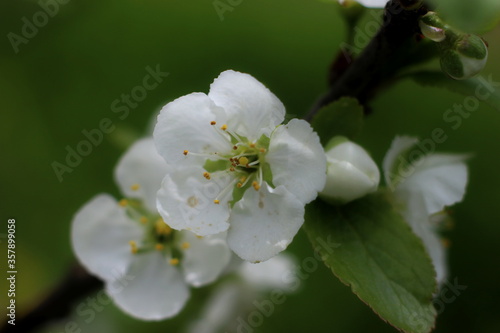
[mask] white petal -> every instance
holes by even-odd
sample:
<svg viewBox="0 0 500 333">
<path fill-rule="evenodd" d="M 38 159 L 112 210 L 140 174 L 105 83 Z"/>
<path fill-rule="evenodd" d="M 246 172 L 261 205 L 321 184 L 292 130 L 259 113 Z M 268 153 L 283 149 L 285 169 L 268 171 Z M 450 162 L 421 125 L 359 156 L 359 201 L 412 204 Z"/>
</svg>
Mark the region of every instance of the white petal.
<svg viewBox="0 0 500 333">
<path fill-rule="evenodd" d="M 383 161 L 383 170 L 386 183 L 393 190 L 397 185 L 397 181 L 402 177 L 405 175 L 400 175 L 400 170 L 398 170 L 399 163 L 398 158 L 416 144 L 418 143 L 418 139 L 414 137 L 402 136 L 396 136 L 392 143 L 390 148 L 386 154 Z"/>
<path fill-rule="evenodd" d="M 163 181 L 162 186 L 157 195 L 157 209 L 167 224 L 171 227 L 177 230 L 190 230 L 201 236 L 211 235 L 226 231 L 229 226 L 227 221 L 229 217 L 229 202 L 232 198 L 232 194 L 228 194 L 224 198 L 220 198 L 220 204 L 215 204 L 214 201 L 222 191 L 234 181 L 228 173 L 212 174 L 212 180 L 205 179 L 203 175 L 204 171 L 201 167 L 185 167 L 187 168 L 178 169 L 168 174 Z"/>
<path fill-rule="evenodd" d="M 288 124 L 278 127 L 272 134 L 268 153 L 266 156 L 266 160 L 270 165 L 273 177 L 273 184 L 276 186 L 282 185 L 304 203 L 308 203 L 317 197 L 317 192 L 323 190 L 326 179 L 326 158 L 318 136 L 312 129 L 308 123 L 303 120 L 293 119 Z"/>
<path fill-rule="evenodd" d="M 89 271 L 104 280 L 113 280 L 116 276 L 123 275 L 128 267 L 133 257 L 129 243 L 130 240 L 138 241 L 142 240 L 144 231 L 142 227 L 127 217 L 123 208 L 118 205 L 117 201 L 107 194 L 102 194 L 96 196 L 80 209 L 73 218 L 71 234 L 72 244 L 75 254 L 84 267 Z"/>
<path fill-rule="evenodd" d="M 268 290 L 276 288 L 284 291 L 292 288 L 290 281 L 290 279 L 286 277 L 295 274 L 296 266 L 296 261 L 294 257 L 285 253 L 282 253 L 264 262 L 255 264 L 254 263 L 244 262 L 239 271 L 240 275 L 251 285 L 261 290 Z"/>
<path fill-rule="evenodd" d="M 221 273 L 228 264 L 231 257 L 231 253 L 225 240 L 225 233 L 219 235 L 207 236 L 200 239 L 194 233 L 187 231 L 182 231 L 182 241 L 189 243 L 189 248 L 183 251 L 182 266 L 185 279 L 188 284 L 198 287 L 212 282 L 219 277 Z"/>
<path fill-rule="evenodd" d="M 264 261 L 274 256 L 285 249 L 290 243 L 304 221 L 304 204 L 282 186 L 273 189 L 265 183 L 259 191 L 248 189 L 241 200 L 234 205 L 230 218 L 230 226 L 227 240 L 230 248 L 243 259 L 252 262 Z"/>
<path fill-rule="evenodd" d="M 401 201 L 406 203 L 411 207 L 415 206 L 413 202 L 421 202 L 423 210 L 428 216 L 441 211 L 447 206 L 462 201 L 466 188 L 468 176 L 467 167 L 464 160 L 468 157 L 464 155 L 442 154 L 432 154 L 425 157 L 415 168 L 414 172 L 408 177 L 400 182 L 395 192 L 396 197 Z"/>
<path fill-rule="evenodd" d="M 365 7 L 370 8 L 384 8 L 386 5 L 388 1 L 389 0 L 356 0 L 356 1 Z M 342 4 L 343 3 L 347 1 L 345 0 L 339 0 L 340 3 Z"/>
<path fill-rule="evenodd" d="M 210 122 L 217 121 L 216 114 L 222 111 L 204 94 L 200 93 L 193 93 L 188 95 L 181 97 L 167 104 L 161 111 L 153 134 L 157 150 L 169 165 L 176 166 L 181 162 L 191 161 L 193 163 L 200 160 L 191 154 L 186 156 L 182 153 L 186 150 L 195 153 L 209 153 L 230 151 L 232 147 L 229 140 L 224 137 Z"/>
<path fill-rule="evenodd" d="M 152 138 L 148 138 L 139 140 L 131 146 L 127 152 L 121 158 L 115 169 L 115 179 L 125 197 L 130 198 L 142 199 L 150 211 L 156 211 L 156 194 L 160 187 L 161 182 L 169 169 L 167 165 L 161 156 L 157 152 Z M 134 189 L 137 184 L 139 187 Z"/>
<path fill-rule="evenodd" d="M 157 251 L 153 251 L 145 254 L 136 254 L 125 278 L 106 284 L 106 290 L 110 295 L 118 306 L 125 312 L 133 317 L 145 320 L 160 320 L 172 317 L 179 313 L 189 297 L 189 290 L 184 281 L 182 275 L 177 268 L 168 263 L 168 258 L 163 257 L 163 254 Z"/>
<path fill-rule="evenodd" d="M 250 75 L 230 70 L 221 73 L 217 79 L 215 79 L 210 88 L 209 96 L 216 104 L 224 109 L 228 118 L 227 124 L 229 129 L 250 140 L 254 141 L 264 134 L 268 136 L 275 127 L 283 122 L 285 114 L 285 108 L 279 99 L 265 86 Z"/>
<path fill-rule="evenodd" d="M 447 265 L 446 250 L 443 245 L 438 234 L 433 228 L 428 218 L 430 217 L 416 213 L 419 211 L 423 211 L 423 208 L 417 209 L 418 203 L 414 202 L 413 210 L 409 210 L 403 213 L 403 215 L 412 228 L 415 234 L 421 238 L 424 244 L 424 246 L 432 261 L 436 274 L 436 279 L 439 286 L 446 280 L 448 271 Z"/>
</svg>

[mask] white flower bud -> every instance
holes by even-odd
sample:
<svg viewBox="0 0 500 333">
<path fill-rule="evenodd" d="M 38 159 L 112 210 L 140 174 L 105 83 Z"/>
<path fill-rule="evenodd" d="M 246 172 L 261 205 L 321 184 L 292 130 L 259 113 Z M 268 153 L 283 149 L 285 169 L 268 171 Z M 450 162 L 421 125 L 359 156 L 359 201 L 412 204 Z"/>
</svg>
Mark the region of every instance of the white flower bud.
<svg viewBox="0 0 500 333">
<path fill-rule="evenodd" d="M 478 74 L 484 67 L 487 61 L 488 55 L 488 50 L 484 41 L 478 36 L 470 34 L 465 34 L 457 38 L 451 48 L 442 49 L 441 58 L 441 69 L 452 78 L 458 80 L 462 80 L 470 78 Z"/>
<path fill-rule="evenodd" d="M 380 180 L 380 173 L 377 166 L 369 155 L 361 146 L 349 141 L 343 137 L 334 137 L 326 147 L 326 153 L 328 169 L 327 170 L 327 179 L 325 187 L 319 195 L 324 199 L 338 203 L 346 203 L 364 196 L 369 193 L 376 191 Z"/>
</svg>

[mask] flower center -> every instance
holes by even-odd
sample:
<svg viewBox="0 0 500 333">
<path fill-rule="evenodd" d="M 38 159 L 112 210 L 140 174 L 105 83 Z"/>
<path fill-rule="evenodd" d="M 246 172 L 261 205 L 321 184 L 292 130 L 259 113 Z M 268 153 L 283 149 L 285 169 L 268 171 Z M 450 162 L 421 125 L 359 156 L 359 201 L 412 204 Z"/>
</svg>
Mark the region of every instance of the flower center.
<svg viewBox="0 0 500 333">
<path fill-rule="evenodd" d="M 129 243 L 131 253 L 136 254 L 146 253 L 152 251 L 160 251 L 167 256 L 170 257 L 169 262 L 172 265 L 178 265 L 182 259 L 183 255 L 183 251 L 189 249 L 190 243 L 181 241 L 181 233 L 169 227 L 158 214 L 149 212 L 144 206 L 141 201 L 134 199 L 123 199 L 119 201 L 119 205 L 125 209 L 128 216 L 139 224 L 144 230 L 144 234 L 142 240 L 130 240 Z M 131 188 L 136 191 L 140 186 L 134 185 Z"/>
<path fill-rule="evenodd" d="M 208 180 L 217 180 L 218 177 L 225 177 L 229 174 L 232 179 L 226 187 L 222 189 L 213 201 L 215 204 L 219 204 L 229 193 L 233 193 L 233 198 L 230 202 L 231 205 L 240 200 L 246 190 L 250 187 L 257 191 L 261 188 L 263 181 L 270 183 L 272 179 L 269 166 L 265 161 L 265 157 L 269 146 L 269 138 L 263 134 L 257 141 L 251 141 L 244 137 L 239 135 L 233 131 L 225 124 L 219 127 L 214 120 L 210 124 L 217 133 L 227 141 L 230 148 L 226 151 L 220 151 L 202 154 L 184 150 L 183 154 L 187 156 L 189 154 L 196 156 L 201 156 L 206 158 L 203 168 L 205 169 L 203 176 Z"/>
</svg>

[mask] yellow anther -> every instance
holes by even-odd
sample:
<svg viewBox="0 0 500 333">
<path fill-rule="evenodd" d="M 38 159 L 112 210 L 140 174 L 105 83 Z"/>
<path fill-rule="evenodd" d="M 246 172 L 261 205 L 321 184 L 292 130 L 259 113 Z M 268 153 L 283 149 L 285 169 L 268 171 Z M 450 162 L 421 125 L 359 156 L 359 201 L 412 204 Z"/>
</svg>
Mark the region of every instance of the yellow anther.
<svg viewBox="0 0 500 333">
<path fill-rule="evenodd" d="M 258 150 L 262 153 L 266 152 L 266 149 L 265 148 L 261 148 Z"/>
<path fill-rule="evenodd" d="M 213 125 L 211 126 L 216 125 L 216 121 L 211 121 L 210 124 Z"/>
<path fill-rule="evenodd" d="M 160 218 L 156 221 L 155 226 L 155 230 L 158 235 L 169 235 L 172 233 L 172 229 L 164 222 L 162 218 Z"/>
<path fill-rule="evenodd" d="M 204 172 L 203 175 L 207 180 L 210 180 L 211 176 L 210 175 L 208 172 Z"/>
<path fill-rule="evenodd" d="M 140 223 L 145 224 L 147 224 L 148 220 L 149 219 L 144 216 L 143 216 L 139 219 Z"/>
<path fill-rule="evenodd" d="M 243 183 L 245 182 L 247 178 L 244 176 L 240 178 L 240 182 Z"/>
<path fill-rule="evenodd" d="M 155 245 L 155 249 L 159 251 L 163 250 L 164 249 L 164 245 L 160 243 L 158 243 Z"/>
<path fill-rule="evenodd" d="M 189 242 L 183 242 L 181 245 L 182 249 L 189 249 L 191 245 L 190 244 Z"/>
<path fill-rule="evenodd" d="M 246 166 L 249 162 L 248 158 L 243 156 L 244 157 L 240 157 L 238 160 L 239 164 L 244 165 Z"/>
<path fill-rule="evenodd" d="M 216 199 L 212 202 L 214 202 L 214 204 L 220 204 L 220 201 Z"/>
<path fill-rule="evenodd" d="M 133 191 L 137 191 L 140 187 L 140 185 L 138 184 L 135 184 L 131 185 L 130 189 Z"/>
<path fill-rule="evenodd" d="M 257 183 L 259 182 L 254 181 L 252 184 L 253 188 L 257 191 L 259 190 L 261 186 Z"/>
<path fill-rule="evenodd" d="M 169 260 L 169 264 L 174 266 L 179 264 L 179 259 L 175 258 L 173 258 Z"/>
<path fill-rule="evenodd" d="M 224 131 L 227 130 L 227 125 L 225 124 L 221 126 L 220 129 Z"/>
<path fill-rule="evenodd" d="M 188 150 L 184 150 L 183 153 L 185 155 L 186 155 L 190 152 Z"/>
<path fill-rule="evenodd" d="M 122 207 L 126 207 L 128 205 L 128 201 L 127 199 L 123 199 L 119 201 L 119 205 Z"/>
<path fill-rule="evenodd" d="M 229 171 L 234 172 L 235 170 L 235 168 L 234 167 L 230 167 Z"/>
<path fill-rule="evenodd" d="M 205 237 L 203 236 L 196 235 L 196 238 L 201 239 L 203 239 Z"/>
<path fill-rule="evenodd" d="M 255 148 L 256 144 L 255 146 L 255 143 L 251 143 L 249 146 L 251 147 L 249 148 Z"/>
<path fill-rule="evenodd" d="M 236 187 L 237 186 L 239 188 L 241 188 L 243 186 L 242 183 L 237 183 Z"/>
<path fill-rule="evenodd" d="M 129 240 L 129 244 L 131 248 L 131 253 L 133 253 L 134 254 L 138 252 L 137 244 L 136 242 L 131 240 L 130 242 Z"/>
</svg>

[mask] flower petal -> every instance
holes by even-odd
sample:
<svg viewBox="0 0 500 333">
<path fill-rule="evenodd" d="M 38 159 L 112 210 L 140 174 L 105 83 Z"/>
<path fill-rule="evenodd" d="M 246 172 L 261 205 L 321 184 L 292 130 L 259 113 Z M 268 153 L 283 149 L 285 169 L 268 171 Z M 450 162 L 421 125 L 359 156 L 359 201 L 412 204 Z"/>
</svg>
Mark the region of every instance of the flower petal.
<svg viewBox="0 0 500 333">
<path fill-rule="evenodd" d="M 411 227 L 414 233 L 422 239 L 424 246 L 432 261 L 436 274 L 436 279 L 439 286 L 446 280 L 448 272 L 446 250 L 438 234 L 434 229 L 430 221 L 430 217 L 423 214 L 418 214 L 418 212 L 423 212 L 422 203 L 413 202 L 413 208 L 403 212 L 403 215 Z M 420 208 L 416 207 L 420 204 Z"/>
<path fill-rule="evenodd" d="M 266 160 L 270 165 L 273 177 L 273 184 L 277 186 L 282 185 L 304 203 L 308 203 L 317 197 L 317 192 L 323 190 L 326 180 L 326 173 L 327 167 L 325 153 L 320 143 L 318 135 L 314 132 L 309 124 L 303 120 L 293 119 L 288 124 L 278 127 L 272 134 L 268 153 L 266 156 Z"/>
<path fill-rule="evenodd" d="M 182 153 L 186 150 L 190 152 L 207 154 L 224 151 L 230 151 L 232 147 L 230 143 L 229 139 L 224 138 L 224 134 L 219 131 L 210 123 L 216 120 L 216 114 L 222 112 L 205 94 L 199 93 L 193 93 L 188 95 L 181 97 L 167 104 L 161 111 L 158 117 L 158 121 L 153 134 L 157 151 L 165 160 L 169 165 L 176 166 L 180 163 L 192 163 L 199 162 L 200 158 L 189 154 L 186 156 Z"/>
<path fill-rule="evenodd" d="M 282 103 L 272 92 L 256 79 L 250 75 L 230 70 L 221 73 L 217 79 L 211 84 L 210 91 L 208 95 L 216 104 L 224 109 L 227 116 L 227 122 L 228 128 L 252 141 L 257 140 L 263 134 L 269 135 L 275 127 L 283 122 L 285 114 L 285 109 Z"/>
<path fill-rule="evenodd" d="M 386 183 L 391 189 L 395 189 L 397 182 L 403 175 L 399 175 L 400 171 L 399 169 L 400 163 L 398 163 L 398 157 L 407 151 L 416 144 L 418 143 L 418 139 L 414 137 L 402 136 L 396 136 L 392 143 L 390 148 L 386 154 L 383 161 L 383 170 Z"/>
<path fill-rule="evenodd" d="M 468 157 L 464 155 L 446 154 L 432 154 L 423 158 L 421 162 L 416 166 L 412 175 L 400 182 L 395 192 L 396 197 L 410 207 L 418 206 L 414 203 L 422 203 L 422 208 L 427 216 L 440 212 L 447 206 L 462 201 L 466 188 L 468 178 L 467 167 L 464 160 Z"/>
<path fill-rule="evenodd" d="M 134 255 L 134 259 L 129 269 L 125 278 L 106 284 L 106 290 L 113 299 L 118 307 L 131 316 L 137 318 L 145 320 L 160 320 L 172 317 L 179 313 L 189 297 L 189 290 L 184 281 L 181 272 L 175 267 L 168 264 L 168 258 L 165 258 L 161 252 L 153 251 L 148 253 Z"/>
<path fill-rule="evenodd" d="M 220 204 L 215 204 L 214 201 L 223 190 L 230 185 L 233 180 L 228 173 L 222 172 L 217 174 L 213 174 L 211 180 L 205 179 L 203 175 L 204 171 L 202 167 L 185 167 L 187 168 L 177 169 L 167 175 L 163 181 L 162 186 L 158 192 L 157 197 L 157 208 L 166 223 L 171 227 L 177 230 L 190 230 L 201 236 L 216 234 L 226 231 L 229 226 L 227 222 L 229 215 L 229 202 L 232 198 L 231 194 L 226 195 L 224 198 L 220 198 Z"/>
<path fill-rule="evenodd" d="M 241 266 L 239 272 L 242 277 L 252 286 L 260 290 L 270 290 L 276 288 L 285 291 L 292 291 L 293 285 L 288 277 L 294 275 L 296 270 L 296 261 L 294 257 L 285 253 L 281 253 L 264 262 L 255 264 L 254 263 L 244 262 Z"/>
<path fill-rule="evenodd" d="M 118 205 L 115 199 L 106 194 L 101 194 L 96 196 L 83 206 L 75 215 L 72 222 L 71 238 L 74 252 L 79 260 L 86 269 L 100 278 L 104 280 L 112 280 L 125 273 L 133 257 L 129 243 L 130 240 L 140 241 L 143 237 L 144 229 L 127 216 L 124 209 Z"/>
<path fill-rule="evenodd" d="M 200 239 L 194 233 L 187 231 L 182 231 L 182 241 L 189 243 L 189 248 L 183 251 L 182 266 L 183 271 L 186 282 L 191 285 L 197 287 L 213 282 L 221 273 L 228 264 L 231 257 L 231 253 L 225 240 L 225 233 L 217 235 L 207 236 Z"/>
<path fill-rule="evenodd" d="M 229 221 L 230 225 L 227 240 L 230 248 L 243 259 L 252 262 L 264 261 L 274 256 L 286 248 L 302 225 L 304 221 L 304 204 L 282 186 L 273 189 L 265 183 L 258 191 L 248 189 L 241 200 L 234 205 Z"/>
<path fill-rule="evenodd" d="M 160 187 L 161 183 L 169 168 L 163 159 L 157 152 L 152 138 L 148 138 L 139 140 L 131 146 L 127 152 L 122 156 L 115 169 L 115 179 L 123 194 L 129 198 L 142 199 L 151 212 L 156 210 L 156 194 Z"/>
</svg>

